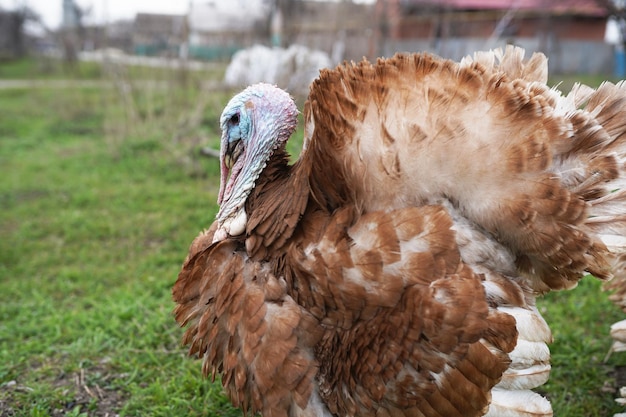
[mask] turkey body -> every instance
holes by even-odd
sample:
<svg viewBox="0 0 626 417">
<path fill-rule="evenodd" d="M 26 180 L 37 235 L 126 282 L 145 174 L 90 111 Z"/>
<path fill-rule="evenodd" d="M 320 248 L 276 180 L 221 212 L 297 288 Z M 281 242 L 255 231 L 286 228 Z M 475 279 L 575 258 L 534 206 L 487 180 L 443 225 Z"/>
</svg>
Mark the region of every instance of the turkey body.
<svg viewBox="0 0 626 417">
<path fill-rule="evenodd" d="M 624 269 L 609 242 L 624 233 L 626 205 L 623 189 L 626 110 L 626 88 L 606 83 L 597 90 L 578 86 L 567 96 L 546 87 L 546 58 L 537 54 L 524 62 L 522 49 L 511 49 L 481 53 L 457 63 L 426 54 L 398 55 L 372 63 L 347 64 L 323 72 L 313 84 L 304 110 L 305 138 L 301 157 L 291 166 L 283 146 L 295 127 L 297 110 L 287 94 L 272 86 L 256 84 L 233 98 L 222 113 L 222 174 L 217 221 L 195 239 L 173 290 L 177 322 L 188 327 L 183 338 L 192 354 L 203 358 L 204 374 L 220 375 L 228 396 L 237 407 L 268 416 L 502 416 L 553 415 L 549 402 L 531 390 L 548 380 L 550 330 L 534 305 L 537 296 L 548 291 L 572 288 L 586 272 L 606 280 Z"/>
</svg>

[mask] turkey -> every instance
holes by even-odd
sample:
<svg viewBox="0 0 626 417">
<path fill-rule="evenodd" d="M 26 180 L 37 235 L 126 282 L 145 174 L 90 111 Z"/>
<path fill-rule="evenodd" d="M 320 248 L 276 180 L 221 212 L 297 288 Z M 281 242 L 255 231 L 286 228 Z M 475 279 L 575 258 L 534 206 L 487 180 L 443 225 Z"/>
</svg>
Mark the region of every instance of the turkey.
<svg viewBox="0 0 626 417">
<path fill-rule="evenodd" d="M 193 241 L 173 289 L 176 321 L 186 329 L 182 338 L 191 355 L 202 358 L 204 375 L 219 376 L 232 404 L 247 412 L 259 412 L 264 416 L 552 416 L 550 402 L 532 390 L 546 382 L 550 371 L 550 330 L 534 303 L 538 296 L 552 290 L 571 289 L 587 272 L 605 281 L 625 270 L 616 242 L 626 231 L 626 192 L 624 186 L 626 151 L 626 85 L 605 83 L 596 90 L 577 84 L 567 96 L 547 86 L 547 59 L 540 53 L 525 60 L 522 48 L 509 48 L 478 53 L 457 63 L 428 54 L 400 54 L 374 62 L 347 63 L 321 73 L 312 84 L 304 110 L 304 142 L 300 157 L 291 165 L 284 145 L 296 128 L 298 111 L 288 93 L 268 84 L 253 85 L 231 99 L 221 115 L 221 179 L 216 222 Z"/>
</svg>

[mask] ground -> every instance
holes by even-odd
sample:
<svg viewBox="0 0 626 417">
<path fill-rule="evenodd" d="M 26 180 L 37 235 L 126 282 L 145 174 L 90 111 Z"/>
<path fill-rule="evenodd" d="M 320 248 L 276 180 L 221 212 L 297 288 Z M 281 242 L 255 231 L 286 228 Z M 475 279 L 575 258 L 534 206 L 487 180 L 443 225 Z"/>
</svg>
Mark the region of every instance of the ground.
<svg viewBox="0 0 626 417">
<path fill-rule="evenodd" d="M 88 410 L 89 417 L 115 417 L 125 402 L 126 398 L 120 391 L 108 388 L 103 388 L 100 384 L 120 377 L 112 372 L 103 364 L 86 369 L 82 368 L 78 372 L 58 375 L 51 383 L 55 388 L 64 392 L 72 399 L 48 411 L 50 417 L 74 416 L 81 416 L 80 410 Z M 25 404 L 20 404 L 17 393 L 22 392 L 33 391 L 30 387 L 22 385 L 13 380 L 0 385 L 0 417 L 10 417 L 23 415 L 23 409 L 29 407 Z M 99 383 L 88 383 L 93 379 L 97 379 Z"/>
</svg>

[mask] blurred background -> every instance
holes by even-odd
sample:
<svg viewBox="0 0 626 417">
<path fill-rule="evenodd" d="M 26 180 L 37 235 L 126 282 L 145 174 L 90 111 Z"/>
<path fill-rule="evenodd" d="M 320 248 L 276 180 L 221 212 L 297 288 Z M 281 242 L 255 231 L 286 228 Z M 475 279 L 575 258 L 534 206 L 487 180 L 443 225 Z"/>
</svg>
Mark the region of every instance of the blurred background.
<svg viewBox="0 0 626 417">
<path fill-rule="evenodd" d="M 257 45 L 280 47 L 299 45 L 327 54 L 333 65 L 342 61 L 390 55 L 397 51 L 431 51 L 447 58 L 458 59 L 474 51 L 512 43 L 533 51 L 541 51 L 550 57 L 551 71 L 558 73 L 624 74 L 624 0 L 325 0 L 192 0 L 186 1 L 62 0 L 0 0 L 0 59 L 18 58 L 28 54 L 61 57 L 69 62 L 80 59 L 95 59 L 104 52 L 120 55 L 208 61 L 226 61 L 238 51 Z"/>
</svg>

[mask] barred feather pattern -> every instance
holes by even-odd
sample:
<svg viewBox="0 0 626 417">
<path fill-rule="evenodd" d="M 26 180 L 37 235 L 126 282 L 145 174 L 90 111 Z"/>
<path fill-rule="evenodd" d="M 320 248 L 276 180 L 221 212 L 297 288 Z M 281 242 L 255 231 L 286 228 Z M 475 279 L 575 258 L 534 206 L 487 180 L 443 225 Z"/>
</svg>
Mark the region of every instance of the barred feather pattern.
<svg viewBox="0 0 626 417">
<path fill-rule="evenodd" d="M 552 416 L 550 402 L 533 391 L 549 379 L 551 331 L 535 306 L 536 298 L 547 291 L 572 289 L 587 272 L 607 281 L 614 300 L 626 307 L 626 238 L 626 193 L 624 185 L 626 166 L 626 85 L 605 83 L 596 89 L 577 84 L 567 95 L 547 86 L 547 59 L 538 53 L 526 60 L 522 48 L 509 48 L 478 53 L 457 63 L 426 54 L 401 54 L 374 62 L 347 63 L 323 72 L 313 84 L 304 111 L 304 150 L 293 166 L 282 147 L 275 148 L 245 200 L 230 206 L 245 207 L 246 225 L 243 235 L 214 237 L 219 223 L 195 239 L 173 290 L 178 323 L 187 327 L 183 340 L 193 355 L 203 358 L 204 374 L 219 375 L 232 402 L 243 409 L 269 416 Z M 248 92 L 240 108 L 224 109 L 227 115 L 253 108 L 260 114 L 264 105 Z M 264 101 L 271 90 L 263 86 Z M 272 107 L 284 96 L 275 95 Z"/>
<path fill-rule="evenodd" d="M 247 257 L 244 247 L 232 240 L 211 244 L 211 232 L 200 234 L 174 288 L 176 320 L 188 327 L 182 342 L 190 345 L 190 354 L 204 358 L 204 374 L 219 375 L 235 406 L 265 415 L 371 415 L 478 416 L 485 414 L 491 397 L 490 391 L 500 380 L 510 361 L 507 355 L 515 346 L 517 333 L 513 317 L 487 305 L 482 278 L 461 262 L 451 229 L 452 221 L 441 205 L 359 215 L 353 210 L 342 210 L 329 217 L 309 217 L 322 232 L 305 246 L 293 245 L 284 260 L 284 279 L 277 279 L 271 263 L 255 261 Z M 317 399 L 323 400 L 323 407 L 316 404 Z"/>
<path fill-rule="evenodd" d="M 203 374 L 215 376 L 221 375 L 222 383 L 235 406 L 251 412 L 261 411 L 263 415 L 287 417 L 307 406 L 314 389 L 313 380 L 318 371 L 318 362 L 311 349 L 322 335 L 318 322 L 287 295 L 285 282 L 272 274 L 267 265 L 250 261 L 235 241 L 224 241 L 214 245 L 209 245 L 213 232 L 201 234 L 195 241 L 189 258 L 185 263 L 173 290 L 173 295 L 178 305 L 175 310 L 176 321 L 188 328 L 183 337 L 183 343 L 189 345 L 189 354 L 203 358 Z"/>
</svg>

